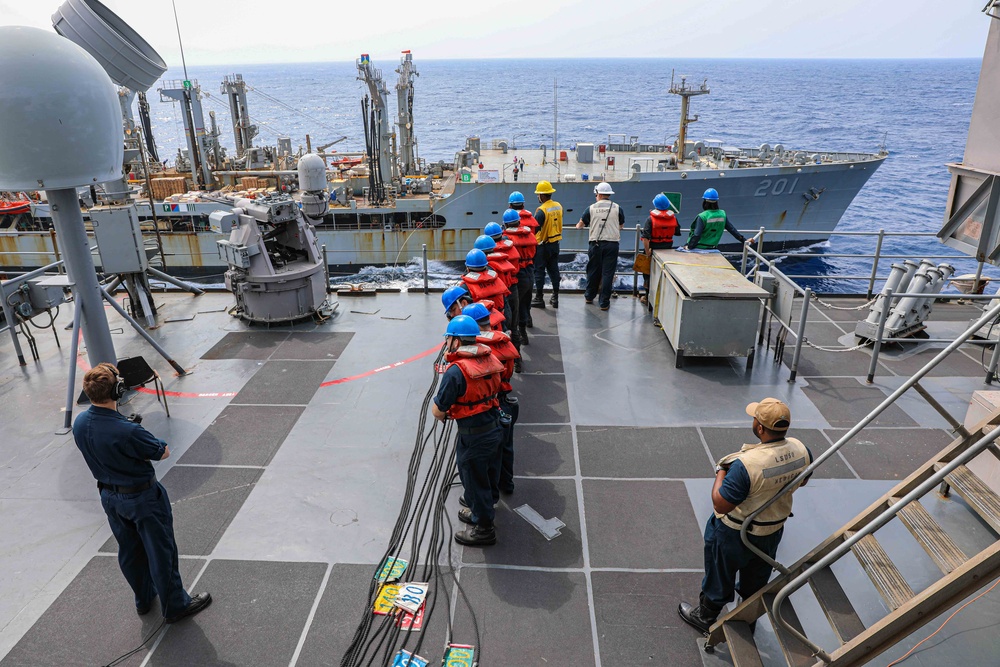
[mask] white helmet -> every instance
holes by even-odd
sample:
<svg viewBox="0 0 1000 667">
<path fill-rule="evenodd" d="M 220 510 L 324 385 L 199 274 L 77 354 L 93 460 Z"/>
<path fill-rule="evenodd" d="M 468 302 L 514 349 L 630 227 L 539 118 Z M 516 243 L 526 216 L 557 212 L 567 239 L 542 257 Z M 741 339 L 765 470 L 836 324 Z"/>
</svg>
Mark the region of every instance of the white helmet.
<svg viewBox="0 0 1000 667">
<path fill-rule="evenodd" d="M 609 183 L 605 182 L 601 182 L 595 186 L 594 191 L 595 194 L 604 195 L 613 195 L 614 193 L 612 187 Z"/>
</svg>

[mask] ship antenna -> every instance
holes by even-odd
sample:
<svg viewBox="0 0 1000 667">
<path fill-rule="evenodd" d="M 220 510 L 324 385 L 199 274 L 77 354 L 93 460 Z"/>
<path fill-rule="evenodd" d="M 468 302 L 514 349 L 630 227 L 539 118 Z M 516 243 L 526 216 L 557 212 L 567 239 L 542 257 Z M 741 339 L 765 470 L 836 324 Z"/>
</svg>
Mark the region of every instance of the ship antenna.
<svg viewBox="0 0 1000 667">
<path fill-rule="evenodd" d="M 171 0 L 174 14 L 177 33 L 184 74 L 184 81 L 188 80 L 188 76 L 186 68 L 186 64 L 181 34 L 175 0 Z"/>
<path fill-rule="evenodd" d="M 554 123 L 553 146 L 553 160 L 557 168 L 557 176 L 558 174 L 559 161 L 558 156 L 558 92 L 557 79 L 554 78 L 553 84 L 554 98 Z"/>
</svg>

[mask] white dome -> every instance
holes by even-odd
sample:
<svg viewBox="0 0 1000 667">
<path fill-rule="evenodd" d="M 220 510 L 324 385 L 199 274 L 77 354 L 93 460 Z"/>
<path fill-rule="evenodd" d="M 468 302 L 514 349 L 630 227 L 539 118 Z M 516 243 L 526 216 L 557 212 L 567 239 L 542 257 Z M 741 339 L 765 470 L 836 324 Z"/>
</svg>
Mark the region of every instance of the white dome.
<svg viewBox="0 0 1000 667">
<path fill-rule="evenodd" d="M 311 153 L 302 156 L 299 160 L 297 166 L 299 181 L 299 188 L 304 191 L 309 192 L 314 192 L 323 191 L 327 187 L 326 170 L 326 165 L 324 159 L 318 155 Z"/>
<path fill-rule="evenodd" d="M 79 46 L 55 34 L 29 27 L 9 26 L 0 28 L 0 117 L 0 190 L 63 189 L 112 180 L 122 176 L 123 138 L 121 110 L 116 89 L 101 65 Z"/>
</svg>

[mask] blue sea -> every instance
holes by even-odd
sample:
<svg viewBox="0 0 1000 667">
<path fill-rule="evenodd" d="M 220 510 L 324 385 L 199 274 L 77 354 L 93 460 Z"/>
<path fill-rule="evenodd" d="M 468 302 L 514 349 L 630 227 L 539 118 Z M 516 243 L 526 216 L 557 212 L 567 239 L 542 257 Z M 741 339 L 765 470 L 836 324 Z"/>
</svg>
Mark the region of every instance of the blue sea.
<svg viewBox="0 0 1000 667">
<path fill-rule="evenodd" d="M 696 139 L 720 139 L 731 145 L 756 146 L 764 142 L 813 151 L 875 151 L 884 142 L 891 154 L 848 209 L 837 230 L 937 231 L 942 223 L 950 176 L 944 164 L 962 160 L 980 66 L 979 59 L 929 60 L 822 60 L 616 59 L 420 61 L 419 53 L 413 55 L 418 73 L 413 118 L 421 156 L 430 161 L 451 161 L 468 136 L 512 139 L 520 146 L 552 145 L 554 85 L 558 88 L 558 142 L 564 146 L 580 141 L 605 142 L 609 134 L 639 135 L 641 142 L 665 143 L 677 137 L 680 99 L 667 93 L 673 74 L 697 83 L 706 78 L 712 95 L 694 98 L 692 112 L 700 117 L 688 132 Z M 223 67 L 190 67 L 187 74 L 206 91 L 205 112 L 215 111 L 224 145 L 233 146 L 228 108 L 219 92 L 222 76 L 239 72 L 254 91 L 249 92 L 250 114 L 261 130 L 256 143 L 274 145 L 278 136 L 291 136 L 294 147 L 303 146 L 308 132 L 314 147 L 345 135 L 350 138 L 334 147 L 342 152 L 364 150 L 360 100 L 366 91 L 350 62 Z M 844 284 L 822 276 L 869 274 L 871 260 L 825 257 L 821 255 L 873 252 L 875 239 L 837 236 L 813 250 L 821 256 L 781 263 L 786 273 L 815 275 L 807 284 L 824 291 L 859 291 L 867 281 Z M 150 94 L 155 138 L 162 158 L 172 160 L 183 139 L 179 110 L 171 103 L 159 103 L 154 89 Z M 883 252 L 917 258 L 953 253 L 933 238 L 886 240 Z M 378 62 L 390 91 L 390 108 L 395 106 L 396 61 Z M 975 271 L 974 261 L 955 262 L 959 274 Z M 183 72 L 174 69 L 163 78 L 183 78 Z M 888 273 L 888 261 L 882 262 L 880 273 Z"/>
</svg>

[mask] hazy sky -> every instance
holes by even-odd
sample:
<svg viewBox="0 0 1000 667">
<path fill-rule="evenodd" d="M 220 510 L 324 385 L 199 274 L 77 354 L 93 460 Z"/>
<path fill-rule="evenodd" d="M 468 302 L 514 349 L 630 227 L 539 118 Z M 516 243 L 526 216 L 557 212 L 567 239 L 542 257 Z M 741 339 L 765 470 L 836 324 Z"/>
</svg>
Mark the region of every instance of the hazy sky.
<svg viewBox="0 0 1000 667">
<path fill-rule="evenodd" d="M 506 0 L 427 3 L 419 0 L 355 2 L 319 0 L 177 0 L 188 65 L 203 65 L 352 60 L 365 51 L 375 60 L 396 60 L 401 49 L 412 49 L 418 59 L 598 57 L 859 58 L 937 58 L 982 56 L 990 19 L 980 12 L 986 0 Z M 172 67 L 181 64 L 170 0 L 102 0 L 109 7 L 147 39 Z M 0 0 L 0 25 L 29 25 L 51 30 L 50 18 L 61 0 Z"/>
</svg>

